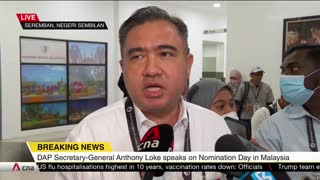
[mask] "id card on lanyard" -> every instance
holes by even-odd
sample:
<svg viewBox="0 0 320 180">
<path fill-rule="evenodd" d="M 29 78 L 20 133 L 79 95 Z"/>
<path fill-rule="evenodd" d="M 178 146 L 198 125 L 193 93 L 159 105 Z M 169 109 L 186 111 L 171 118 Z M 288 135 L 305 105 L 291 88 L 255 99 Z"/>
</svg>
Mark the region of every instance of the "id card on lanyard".
<svg viewBox="0 0 320 180">
<path fill-rule="evenodd" d="M 125 103 L 125 109 L 128 127 L 131 140 L 134 151 L 138 151 L 138 147 L 140 143 L 140 137 L 137 125 L 137 122 L 132 101 L 130 97 L 128 97 Z M 191 152 L 190 133 L 189 123 L 188 124 L 185 136 L 184 151 L 187 152 Z M 190 171 L 188 172 L 182 172 L 182 176 L 184 179 L 185 180 L 191 180 L 192 178 L 192 172 Z M 205 180 L 205 173 L 203 170 L 202 174 L 203 180 Z M 188 120 L 189 121 L 189 115 L 187 110 L 187 114 Z M 141 175 L 140 173 L 140 176 L 142 179 Z"/>
</svg>

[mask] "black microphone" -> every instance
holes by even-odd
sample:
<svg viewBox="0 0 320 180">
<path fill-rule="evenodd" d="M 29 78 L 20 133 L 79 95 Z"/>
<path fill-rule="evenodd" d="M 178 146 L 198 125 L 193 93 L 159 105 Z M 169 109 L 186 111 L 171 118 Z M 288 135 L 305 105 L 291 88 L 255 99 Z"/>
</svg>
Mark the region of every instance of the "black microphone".
<svg viewBox="0 0 320 180">
<path fill-rule="evenodd" d="M 138 147 L 138 151 L 141 152 L 159 152 L 164 151 L 162 152 L 168 151 L 172 151 L 174 147 L 174 136 L 173 129 L 170 125 L 166 124 L 160 124 L 149 129 L 143 137 Z M 153 172 L 145 172 L 144 175 L 143 180 L 152 180 L 153 176 L 154 176 L 158 177 L 163 175 L 165 171 L 157 171 Z"/>
<path fill-rule="evenodd" d="M 267 152 L 268 150 L 261 147 L 257 145 L 252 143 L 246 139 L 238 135 L 234 135 L 228 134 L 227 135 L 221 136 L 217 141 L 215 145 L 215 150 L 219 152 L 262 152 Z"/>
<path fill-rule="evenodd" d="M 218 152 L 263 152 L 267 151 L 267 150 L 252 143 L 244 138 L 241 137 L 237 135 L 226 134 L 228 135 L 221 136 L 217 141 L 215 145 L 215 151 Z M 234 171 L 232 172 L 224 172 L 222 173 L 240 178 L 242 180 L 247 180 L 266 179 L 275 180 L 279 179 L 284 180 L 290 180 L 290 178 L 286 172 L 272 172 L 268 171 L 260 172 L 248 172 Z"/>
</svg>

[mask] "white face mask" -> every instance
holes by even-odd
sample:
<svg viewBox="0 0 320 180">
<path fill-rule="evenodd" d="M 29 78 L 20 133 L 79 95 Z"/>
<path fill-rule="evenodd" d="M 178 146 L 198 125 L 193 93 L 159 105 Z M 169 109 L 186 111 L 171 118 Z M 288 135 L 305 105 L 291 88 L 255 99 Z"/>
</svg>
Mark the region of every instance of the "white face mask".
<svg viewBox="0 0 320 180">
<path fill-rule="evenodd" d="M 229 117 L 233 119 L 239 120 L 239 119 L 236 112 L 230 112 L 221 116 L 224 117 L 222 118 Z"/>
</svg>

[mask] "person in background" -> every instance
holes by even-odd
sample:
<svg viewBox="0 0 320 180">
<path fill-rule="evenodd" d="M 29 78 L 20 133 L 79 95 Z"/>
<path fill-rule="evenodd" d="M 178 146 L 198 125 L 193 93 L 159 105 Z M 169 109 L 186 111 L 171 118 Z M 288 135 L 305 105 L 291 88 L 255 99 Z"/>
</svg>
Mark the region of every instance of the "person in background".
<svg viewBox="0 0 320 180">
<path fill-rule="evenodd" d="M 230 134 L 230 130 L 224 120 L 218 115 L 208 110 L 182 100 L 182 94 L 189 78 L 193 61 L 193 55 L 189 52 L 188 39 L 188 29 L 185 23 L 179 18 L 169 15 L 166 11 L 155 6 L 150 6 L 139 9 L 122 24 L 119 31 L 119 37 L 121 57 L 120 64 L 122 70 L 124 83 L 129 96 L 100 109 L 88 115 L 72 130 L 67 138 L 68 142 L 109 142 L 113 152 L 130 152 L 137 151 L 141 139 L 149 129 L 157 125 L 167 124 L 173 127 L 174 145 L 173 151 L 181 152 L 186 151 L 213 151 L 213 146 L 220 137 L 226 134 Z M 57 179 L 71 180 L 69 179 L 98 180 L 140 180 L 142 175 L 138 172 L 66 172 L 57 174 Z M 155 180 L 192 178 L 197 179 L 203 178 L 212 179 L 217 179 L 221 177 L 221 173 L 217 172 L 165 172 L 162 176 L 152 178 Z"/>
<path fill-rule="evenodd" d="M 249 82 L 245 82 L 241 84 L 237 93 L 235 97 L 234 98 L 237 106 L 237 110 L 239 110 L 239 118 L 243 120 L 248 120 L 250 121 L 252 117 L 254 112 L 260 108 L 271 104 L 274 100 L 274 98 L 272 90 L 269 85 L 263 82 L 262 81 L 264 71 L 260 66 L 256 66 L 251 69 L 250 76 L 251 78 Z M 251 127 L 251 123 L 249 123 L 250 125 Z"/>
<path fill-rule="evenodd" d="M 227 85 L 232 89 L 232 93 L 233 97 L 237 94 L 239 87 L 242 81 L 242 76 L 240 72 L 241 71 L 239 71 L 236 69 L 232 69 L 230 73 L 230 81 Z"/>
<path fill-rule="evenodd" d="M 227 117 L 226 116 L 230 117 L 234 119 L 239 119 L 236 114 L 236 110 L 232 95 L 232 91 L 230 87 L 221 81 L 216 79 L 203 79 L 194 84 L 189 90 L 187 94 L 187 101 L 205 108 L 209 109 L 223 117 Z"/>
<path fill-rule="evenodd" d="M 307 151 L 318 152 L 320 148 L 320 111 L 319 107 L 320 97 L 320 45 L 297 45 L 289 49 L 285 54 L 285 58 L 283 64 L 281 65 L 282 73 L 280 80 L 280 85 L 281 93 L 285 100 L 290 104 L 284 109 L 265 120 L 263 124 L 258 129 L 256 133 L 256 142 L 261 146 L 272 151 L 282 151 L 286 152 L 291 151 Z M 293 180 L 307 179 L 317 179 L 320 175 L 320 171 L 315 172 L 287 172 Z"/>
<path fill-rule="evenodd" d="M 285 108 L 288 104 L 283 97 L 282 95 L 281 97 L 276 100 L 273 104 L 263 107 L 257 110 L 253 115 L 251 119 L 251 126 L 252 134 L 252 138 L 255 138 L 256 131 L 261 124 L 269 117 L 279 111 Z"/>
</svg>

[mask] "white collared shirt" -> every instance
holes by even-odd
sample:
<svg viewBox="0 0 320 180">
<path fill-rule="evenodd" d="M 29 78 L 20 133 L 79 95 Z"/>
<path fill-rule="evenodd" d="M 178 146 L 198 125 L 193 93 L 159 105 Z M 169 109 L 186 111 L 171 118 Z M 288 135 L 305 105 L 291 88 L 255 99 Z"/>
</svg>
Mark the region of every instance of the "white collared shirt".
<svg viewBox="0 0 320 180">
<path fill-rule="evenodd" d="M 129 133 L 125 110 L 125 105 L 126 97 L 118 102 L 102 108 L 90 114 L 79 123 L 70 133 L 66 141 L 75 142 L 108 142 L 111 144 L 113 152 L 132 152 L 133 150 L 131 139 Z M 187 126 L 185 122 L 189 123 L 190 129 L 190 134 L 191 150 L 196 151 L 213 152 L 215 144 L 218 138 L 226 134 L 230 134 L 230 131 L 226 123 L 222 117 L 215 113 L 209 110 L 185 101 L 181 101 L 182 109 L 179 119 L 174 127 L 175 149 L 177 151 L 183 151 L 184 143 L 185 130 Z M 54 179 L 75 180 L 116 180 L 121 179 L 140 180 L 139 172 L 65 172 L 61 173 L 57 173 Z M 148 121 L 144 121 L 146 118 L 139 114 L 140 109 L 135 112 L 142 125 L 139 132 L 141 138 L 150 126 L 156 125 Z M 166 175 L 160 178 L 170 179 L 183 179 L 180 172 L 164 173 Z M 218 179 L 221 175 L 221 173 L 215 172 L 206 172 L 206 180 L 213 180 Z M 201 172 L 192 172 L 192 179 L 202 179 L 202 175 Z M 189 122 L 187 121 L 186 110 L 188 110 L 189 118 Z"/>
<path fill-rule="evenodd" d="M 179 112 L 178 120 L 174 126 L 173 125 L 174 137 L 174 147 L 173 151 L 184 151 L 184 147 L 186 131 L 188 125 L 188 121 L 187 112 L 185 105 L 182 100 L 179 106 L 180 111 Z M 135 113 L 137 121 L 137 124 L 139 132 L 140 138 L 142 138 L 148 130 L 152 127 L 157 125 L 156 123 L 146 118 L 139 108 L 134 104 Z"/>
</svg>

